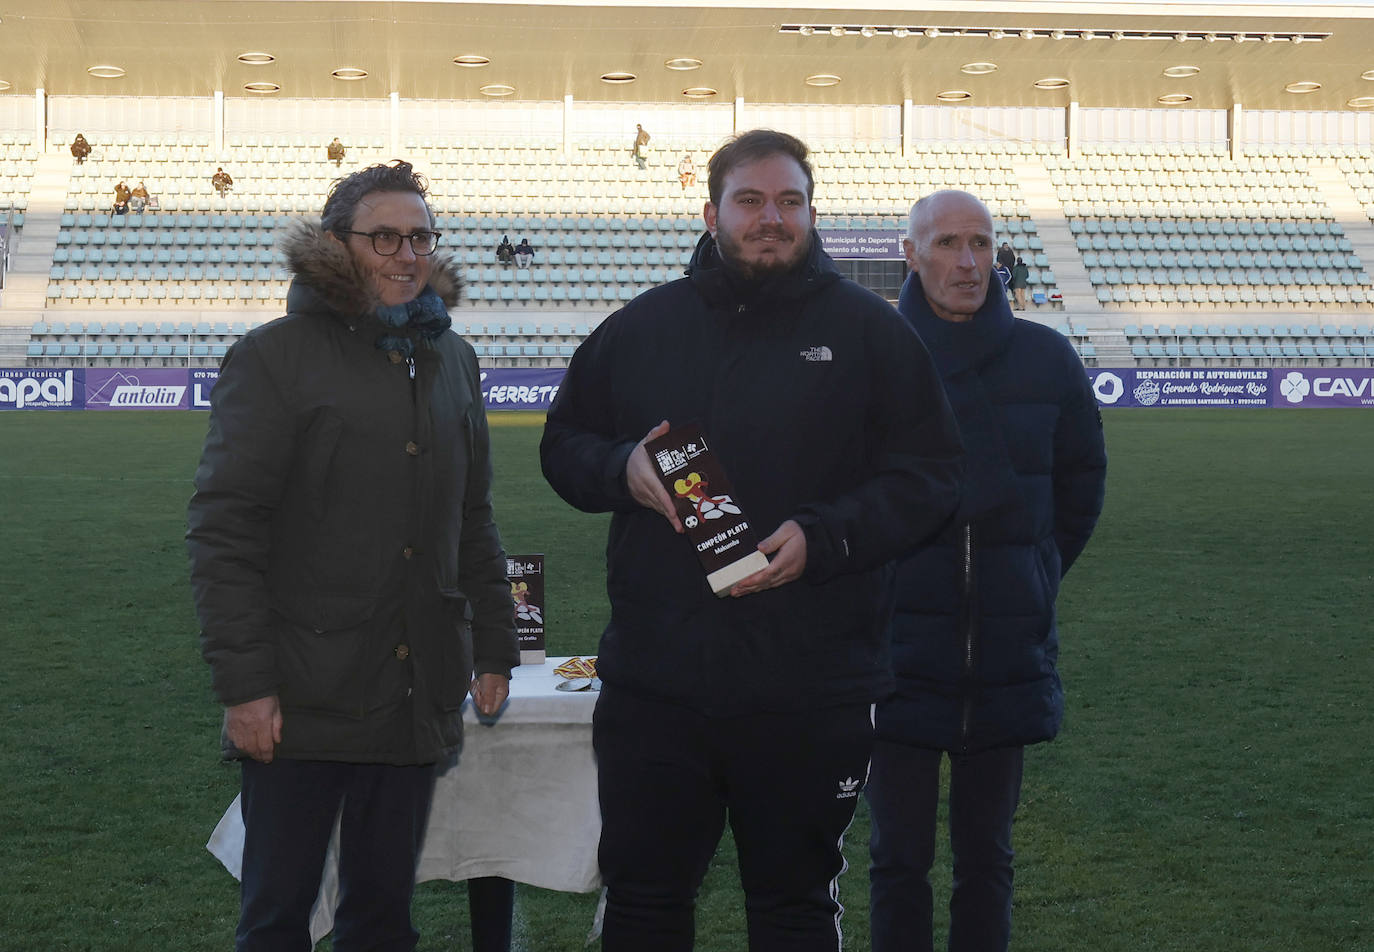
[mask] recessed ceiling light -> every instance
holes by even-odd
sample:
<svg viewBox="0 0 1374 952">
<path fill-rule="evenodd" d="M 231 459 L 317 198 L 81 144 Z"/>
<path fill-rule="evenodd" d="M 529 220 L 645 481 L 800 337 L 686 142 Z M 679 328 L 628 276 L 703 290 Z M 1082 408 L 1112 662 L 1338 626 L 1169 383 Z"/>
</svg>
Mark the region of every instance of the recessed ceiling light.
<svg viewBox="0 0 1374 952">
<path fill-rule="evenodd" d="M 682 95 L 690 98 L 703 99 L 712 97 L 717 95 L 717 90 L 710 87 L 701 86 L 697 87 L 690 87 L 682 91 Z"/>
<path fill-rule="evenodd" d="M 334 78 L 344 81 L 356 81 L 364 79 L 369 75 L 367 70 L 354 67 L 340 67 L 332 71 L 331 74 Z"/>
<path fill-rule="evenodd" d="M 970 92 L 962 90 L 947 90 L 937 94 L 935 98 L 940 101 L 945 102 L 958 102 L 967 100 L 973 97 Z"/>
<path fill-rule="evenodd" d="M 992 73 L 997 71 L 999 67 L 996 64 L 988 62 L 974 62 L 972 63 L 964 64 L 960 69 L 963 73 L 971 75 L 983 75 Z"/>
<path fill-rule="evenodd" d="M 815 74 L 806 77 L 804 81 L 808 85 L 816 87 L 828 87 L 838 85 L 841 81 L 841 77 L 833 74 Z"/>
<path fill-rule="evenodd" d="M 1347 107 L 1354 109 L 1374 109 L 1374 96 L 1366 96 L 1349 99 L 1346 103 Z"/>
<path fill-rule="evenodd" d="M 479 92 L 486 96 L 496 98 L 514 95 L 516 91 L 514 87 L 507 84 L 495 83 L 485 85 L 479 88 Z"/>
<path fill-rule="evenodd" d="M 1005 31 L 999 28 L 996 28 L 989 31 L 988 36 L 995 40 L 999 40 L 1005 38 L 1006 34 Z"/>
<path fill-rule="evenodd" d="M 1061 40 L 1066 38 L 1066 32 L 1062 29 L 1055 29 L 1051 31 L 1051 37 L 1056 40 Z"/>
<path fill-rule="evenodd" d="M 491 62 L 489 58 L 481 55 L 473 54 L 466 54 L 457 56 L 453 60 L 453 64 L 468 68 L 478 68 L 487 66 Z"/>
<path fill-rule="evenodd" d="M 940 28 L 930 27 L 925 29 L 924 33 L 927 38 L 938 38 L 941 34 Z"/>
<path fill-rule="evenodd" d="M 845 36 L 847 32 L 846 27 L 839 25 L 833 25 L 829 31 L 832 36 L 839 37 Z"/>
<path fill-rule="evenodd" d="M 1045 90 L 1058 90 L 1066 88 L 1070 85 L 1070 81 L 1066 78 L 1060 77 L 1047 77 L 1035 81 L 1033 85 L 1037 88 Z"/>
<path fill-rule="evenodd" d="M 6 91 L 12 88 L 12 84 L 8 81 L 0 80 L 0 91 Z"/>
<path fill-rule="evenodd" d="M 810 25 L 803 25 L 797 29 L 801 35 L 808 36 L 812 36 L 815 32 L 815 28 Z"/>
<path fill-rule="evenodd" d="M 1365 71 L 1361 75 L 1361 79 L 1367 80 L 1374 81 L 1374 69 Z"/>
<path fill-rule="evenodd" d="M 1286 92 L 1297 94 L 1301 94 L 1314 92 L 1320 89 L 1322 84 L 1314 81 L 1298 81 L 1287 84 L 1284 88 Z"/>
<path fill-rule="evenodd" d="M 626 71 L 613 71 L 601 75 L 600 80 L 605 83 L 610 84 L 625 84 L 634 82 L 637 78 L 636 74 Z"/>
<path fill-rule="evenodd" d="M 1193 96 L 1183 93 L 1166 94 L 1157 98 L 1157 102 L 1168 105 L 1185 103 L 1193 100 Z"/>
<path fill-rule="evenodd" d="M 894 37 L 901 38 L 907 38 L 910 34 L 910 30 L 905 27 L 898 27 L 893 29 L 892 34 Z"/>
<path fill-rule="evenodd" d="M 1029 40 L 1030 39 L 1034 39 L 1036 35 L 1034 31 L 1030 29 L 1023 29 L 1020 34 L 1021 38 Z"/>
<path fill-rule="evenodd" d="M 679 57 L 665 61 L 665 67 L 672 70 L 685 71 L 692 70 L 700 68 L 703 64 L 701 60 L 689 57 Z"/>
<path fill-rule="evenodd" d="M 1079 37 L 1083 40 L 1092 40 L 1096 39 L 1096 34 L 1090 30 L 1080 31 Z"/>
<path fill-rule="evenodd" d="M 263 81 L 246 83 L 243 88 L 248 92 L 260 95 L 268 95 L 276 93 L 281 89 L 280 85 L 273 82 Z"/>
<path fill-rule="evenodd" d="M 1176 79 L 1190 77 L 1196 75 L 1201 71 L 1199 66 L 1192 65 L 1177 65 L 1163 69 L 1163 76 Z"/>
<path fill-rule="evenodd" d="M 247 65 L 257 66 L 270 64 L 275 61 L 276 57 L 272 54 L 260 51 L 252 51 L 242 53 L 237 56 L 237 60 Z"/>
<path fill-rule="evenodd" d="M 871 38 L 875 36 L 877 32 L 873 26 L 869 25 L 866 25 L 860 28 L 860 35 L 866 38 Z"/>
<path fill-rule="evenodd" d="M 94 77 L 106 79 L 120 78 L 126 75 L 126 71 L 124 68 L 112 65 L 98 65 L 87 68 L 87 72 Z"/>
</svg>

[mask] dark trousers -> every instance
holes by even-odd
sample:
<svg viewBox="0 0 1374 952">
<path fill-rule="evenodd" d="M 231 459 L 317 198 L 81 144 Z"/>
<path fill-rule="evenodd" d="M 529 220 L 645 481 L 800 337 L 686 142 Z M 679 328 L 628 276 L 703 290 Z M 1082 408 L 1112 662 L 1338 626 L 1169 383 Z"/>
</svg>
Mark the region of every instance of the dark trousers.
<svg viewBox="0 0 1374 952">
<path fill-rule="evenodd" d="M 935 853 L 941 751 L 879 741 L 874 744 L 872 769 L 866 793 L 872 816 L 870 844 L 870 906 L 873 952 L 932 952 L 933 899 L 929 876 Z M 1010 935 L 1013 882 L 1012 824 L 1021 788 L 1023 747 L 1011 747 L 968 755 L 950 754 L 949 831 L 954 862 L 948 947 L 951 952 L 1006 952 Z"/>
<path fill-rule="evenodd" d="M 603 826 L 598 860 L 607 890 L 602 952 L 685 952 L 694 946 L 694 900 L 728 819 L 737 848 L 751 952 L 834 952 L 842 947 L 837 880 L 846 865 L 840 849 L 866 776 L 872 741 L 872 713 L 867 703 L 792 713 L 716 718 L 604 685 L 595 713 L 593 734 Z"/>
<path fill-rule="evenodd" d="M 419 939 L 409 917 L 415 872 L 434 787 L 434 766 L 367 765 L 279 759 L 270 764 L 243 760 L 241 807 L 245 826 L 240 921 L 236 935 L 236 952 L 310 952 L 309 917 L 320 886 L 326 852 L 336 818 L 342 808 L 339 850 L 340 892 L 334 923 L 333 948 L 339 952 L 411 952 Z"/>
<path fill-rule="evenodd" d="M 473 952 L 510 952 L 511 944 L 515 885 L 513 881 L 498 877 L 482 877 L 468 880 L 470 926 Z"/>
</svg>

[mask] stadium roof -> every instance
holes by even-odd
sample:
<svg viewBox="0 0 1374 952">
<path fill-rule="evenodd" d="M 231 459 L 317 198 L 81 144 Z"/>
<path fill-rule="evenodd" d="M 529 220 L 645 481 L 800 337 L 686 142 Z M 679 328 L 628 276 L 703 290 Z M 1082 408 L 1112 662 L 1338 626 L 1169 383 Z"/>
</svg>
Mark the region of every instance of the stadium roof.
<svg viewBox="0 0 1374 952">
<path fill-rule="evenodd" d="M 12 94 L 151 96 L 247 96 L 246 83 L 275 84 L 281 97 L 340 97 L 481 100 L 483 86 L 510 86 L 507 101 L 693 102 L 894 103 L 936 104 L 941 93 L 964 91 L 971 106 L 1160 107 L 1160 96 L 1185 95 L 1184 107 L 1347 111 L 1349 101 L 1374 96 L 1374 10 L 1366 3 L 1090 2 L 957 2 L 844 6 L 809 3 L 667 3 L 626 0 L 616 3 L 377 2 L 370 0 L 0 0 L 0 89 Z M 251 52 L 271 55 L 266 65 L 248 65 L 237 58 Z M 486 58 L 488 65 L 464 68 L 453 61 L 461 55 Z M 1046 90 L 1033 85 L 1043 79 L 1068 80 L 1066 88 Z M 807 85 L 817 74 L 839 77 L 831 86 Z M 366 71 L 362 79 L 336 79 L 340 69 Z M 117 79 L 98 78 L 99 66 L 124 71 Z M 701 100 L 683 94 L 689 87 L 715 90 Z M 1180 79 L 1164 74 L 1171 67 L 1196 67 Z M 1292 83 L 1319 84 L 1312 92 L 1285 91 Z M 602 79 L 626 73 L 619 84 Z"/>
</svg>

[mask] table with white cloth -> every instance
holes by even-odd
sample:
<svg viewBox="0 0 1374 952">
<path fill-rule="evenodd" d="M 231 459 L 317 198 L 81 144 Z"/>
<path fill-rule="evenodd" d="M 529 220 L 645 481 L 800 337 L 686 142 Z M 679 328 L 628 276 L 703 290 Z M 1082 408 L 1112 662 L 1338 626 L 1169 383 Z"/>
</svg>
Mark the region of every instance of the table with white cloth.
<svg viewBox="0 0 1374 952">
<path fill-rule="evenodd" d="M 591 721 L 597 693 L 556 690 L 564 680 L 552 670 L 566 658 L 551 658 L 543 665 L 523 665 L 513 670 L 508 706 L 493 727 L 480 724 L 470 703 L 464 709 L 464 743 L 459 763 L 437 778 L 429 824 L 418 865 L 416 881 L 500 877 L 544 888 L 572 892 L 587 892 L 600 888 L 597 854 L 600 826 L 595 763 L 591 744 Z M 216 827 L 206 847 L 236 878 L 240 877 L 244 827 L 237 797 Z M 311 926 L 315 939 L 329 933 L 337 900 L 337 824 Z"/>
</svg>

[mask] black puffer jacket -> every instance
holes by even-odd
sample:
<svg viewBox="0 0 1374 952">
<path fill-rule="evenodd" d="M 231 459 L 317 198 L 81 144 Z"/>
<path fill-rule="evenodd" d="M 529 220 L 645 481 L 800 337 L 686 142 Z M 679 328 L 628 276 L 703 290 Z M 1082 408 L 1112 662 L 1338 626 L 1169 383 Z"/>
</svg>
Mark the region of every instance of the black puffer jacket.
<svg viewBox="0 0 1374 952">
<path fill-rule="evenodd" d="M 303 223 L 283 243 L 294 278 L 285 317 L 253 330 L 230 349 L 211 397 L 210 425 L 188 514 L 193 591 L 216 696 L 225 706 L 278 694 L 284 715 L 279 757 L 404 764 L 431 763 L 453 751 L 461 740 L 460 707 L 475 671 L 507 674 L 518 661 L 504 554 L 492 516 L 488 435 L 474 350 L 446 329 L 430 340 L 413 328 L 386 328 L 343 246 Z M 452 262 L 439 257 L 429 285 L 449 307 L 462 287 Z M 387 334 L 414 340 L 414 364 L 376 343 Z"/>
<path fill-rule="evenodd" d="M 884 300 L 840 277 L 814 237 L 810 258 L 796 271 L 757 289 L 730 282 L 709 236 L 702 237 L 687 277 L 646 292 L 601 324 L 576 352 L 549 415 L 541 450 L 544 475 L 565 500 L 585 511 L 613 511 L 607 554 L 611 618 L 601 641 L 599 671 L 607 682 L 721 715 L 872 701 L 891 690 L 886 633 L 891 607 L 891 560 L 944 522 L 957 501 L 960 451 L 953 420 L 928 356 L 914 334 Z M 649 430 L 663 420 L 702 425 L 760 539 L 791 518 L 806 532 L 807 567 L 801 580 L 739 599 L 713 597 L 692 546 L 657 513 L 639 506 L 628 493 L 623 476 L 628 454 Z"/>
<path fill-rule="evenodd" d="M 1082 364 L 1068 341 L 1050 327 L 1014 318 L 994 276 L 987 302 L 968 323 L 944 322 L 932 312 L 914 274 L 903 289 L 899 307 L 931 351 L 958 419 L 967 454 L 967 484 L 957 515 L 941 532 L 900 563 L 891 650 L 898 692 L 877 708 L 878 737 L 893 741 L 958 752 L 1034 743 L 1055 737 L 1062 719 L 1065 699 L 1057 670 L 1058 640 L 1055 605 L 1061 579 L 1085 547 L 1103 506 L 1106 460 L 1101 419 Z"/>
</svg>

